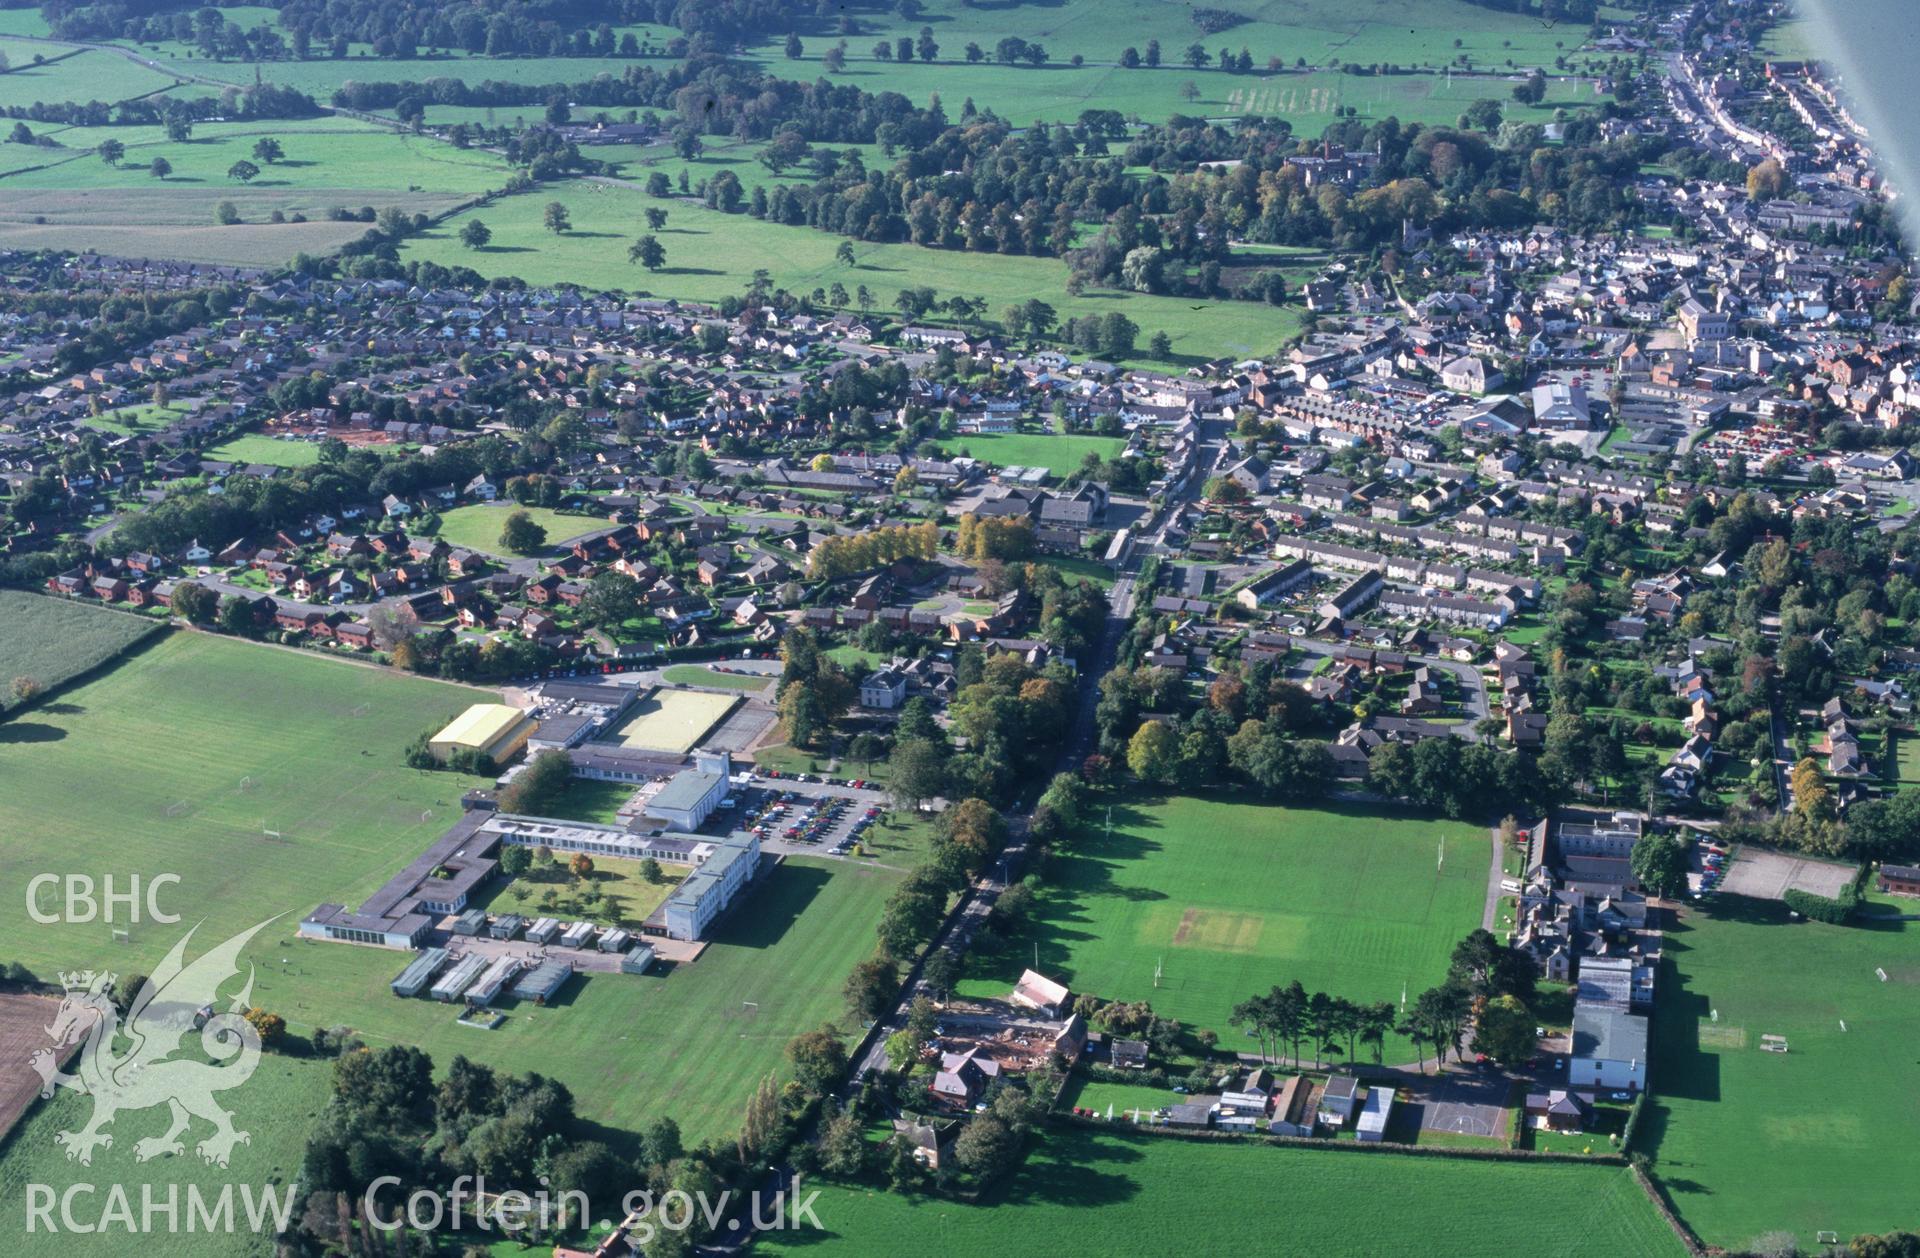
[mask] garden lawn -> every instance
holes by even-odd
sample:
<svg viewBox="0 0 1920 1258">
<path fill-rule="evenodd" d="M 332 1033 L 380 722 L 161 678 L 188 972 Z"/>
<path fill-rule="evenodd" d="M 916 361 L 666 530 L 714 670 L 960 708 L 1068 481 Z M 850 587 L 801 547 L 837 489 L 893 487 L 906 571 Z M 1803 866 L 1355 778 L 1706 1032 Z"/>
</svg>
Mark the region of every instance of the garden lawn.
<svg viewBox="0 0 1920 1258">
<path fill-rule="evenodd" d="M 471 777 L 405 768 L 404 747 L 489 693 L 298 652 L 197 633 L 177 632 L 16 721 L 0 725 L 0 886 L 20 888 L 39 873 L 128 876 L 178 875 L 179 886 L 161 892 L 160 908 L 185 916 L 183 925 L 134 924 L 130 944 L 114 944 L 106 922 L 42 924 L 31 921 L 21 894 L 0 903 L 0 954 L 47 976 L 59 969 L 151 967 L 195 920 L 209 944 L 279 914 L 263 938 L 290 938 L 300 918 L 325 899 L 356 904 L 451 824 Z M 263 829 L 282 831 L 284 842 L 266 838 Z"/>
<path fill-rule="evenodd" d="M 494 555 L 505 555 L 509 553 L 500 541 L 507 516 L 516 511 L 524 511 L 546 530 L 548 547 L 594 531 L 611 528 L 610 522 L 602 517 L 566 513 L 543 507 L 523 507 L 513 503 L 462 505 L 440 514 L 438 527 L 434 534 L 450 545 Z"/>
<path fill-rule="evenodd" d="M 110 660 L 149 635 L 163 631 L 158 622 L 88 602 L 79 602 L 12 589 L 0 589 L 0 713 L 16 703 L 11 686 L 15 678 L 31 678 L 47 690 L 65 683 Z M 6 729 L 0 729 L 0 743 L 32 741 L 34 736 L 15 728 L 10 736 Z"/>
<path fill-rule="evenodd" d="M 1810 1251 L 1821 1229 L 1844 1237 L 1915 1225 L 1913 1185 L 1920 1174 L 1920 1095 L 1910 1086 L 1915 1043 L 1920 1042 L 1920 954 L 1915 953 L 1914 925 L 1897 919 L 1913 902 L 1871 898 L 1854 924 L 1791 923 L 1782 904 L 1721 895 L 1705 907 L 1689 908 L 1679 926 L 1668 933 L 1653 1027 L 1652 1098 L 1639 1133 L 1680 1216 L 1709 1244 L 1738 1249 L 1763 1232 L 1788 1230 Z M 1760 1050 L 1761 1035 L 1785 1035 L 1791 1051 L 1782 1054 Z"/>
<path fill-rule="evenodd" d="M 1362 1003 L 1411 997 L 1444 978 L 1453 944 L 1481 923 L 1490 853 L 1488 832 L 1480 826 L 1360 809 L 1303 809 L 1214 798 L 1175 797 L 1124 801 L 1114 805 L 1110 837 L 1102 810 L 1095 809 L 1078 838 L 1059 846 L 1032 923 L 994 957 L 971 957 L 961 993 L 1002 997 L 1036 955 L 1040 972 L 1106 1000 L 1140 1000 L 1192 1027 L 1214 1029 L 1230 1049 L 1242 1040 L 1228 1018 L 1235 1003 L 1291 981 Z M 1391 1037 L 1386 1046 L 1388 1062 L 1413 1060 L 1410 1046 Z M 1448 847 L 1443 869 L 1435 871 L 1442 835 Z"/>
<path fill-rule="evenodd" d="M 1091 453 L 1107 460 L 1117 456 L 1126 444 L 1124 438 L 1081 435 L 1035 434 L 971 434 L 941 442 L 959 454 L 1002 466 L 1043 467 L 1063 479 L 1077 473 L 1085 457 Z"/>
<path fill-rule="evenodd" d="M 931 286 L 942 298 L 960 295 L 984 299 L 993 320 L 1007 306 L 1039 295 L 1062 317 L 1119 311 L 1139 325 L 1142 352 L 1152 332 L 1165 330 L 1176 354 L 1188 358 L 1271 353 L 1300 327 L 1301 309 L 1238 301 L 1193 303 L 1184 298 L 1095 289 L 1078 298 L 1066 296 L 1067 265 L 1059 259 L 929 249 L 907 244 L 854 243 L 857 264 L 847 268 L 834 260 L 843 236 L 806 227 L 768 223 L 743 213 L 727 214 L 688 200 L 657 201 L 630 185 L 578 179 L 505 198 L 447 221 L 405 242 L 404 257 L 472 268 L 485 276 L 514 276 L 535 284 L 569 283 L 699 301 L 714 301 L 743 292 L 757 269 L 766 269 L 775 285 L 803 294 L 841 282 L 851 294 L 868 286 L 877 310 L 891 311 L 898 290 Z M 643 210 L 661 205 L 671 213 L 667 227 L 657 235 L 668 256 L 658 273 L 627 263 L 627 247 L 643 230 Z M 543 223 L 545 206 L 555 200 L 567 207 L 574 230 L 562 236 L 548 232 Z M 462 246 L 457 233 L 474 217 L 493 232 L 491 244 L 477 251 Z"/>
<path fill-rule="evenodd" d="M 755 1246 L 773 1254 L 830 1253 L 840 1258 L 937 1252 L 947 1258 L 1001 1258 L 1009 1253 L 1172 1254 L 1284 1253 L 1346 1258 L 1396 1254 L 1485 1258 L 1580 1258 L 1600 1254 L 1679 1258 L 1685 1250 L 1623 1168 L 1576 1164 L 1535 1164 L 1268 1146 L 1242 1141 L 1191 1141 L 1119 1130 L 1058 1127 L 1047 1130 L 1019 1171 L 977 1205 L 822 1183 L 814 1213 L 823 1229 L 763 1234 Z M 1246 1221 L 1222 1202 L 1255 1199 L 1268 1202 L 1285 1216 L 1284 1236 L 1249 1244 Z"/>
<path fill-rule="evenodd" d="M 241 463 L 255 463 L 295 468 L 312 466 L 319 461 L 320 442 L 247 434 L 232 439 L 207 451 L 207 457 Z"/>
</svg>

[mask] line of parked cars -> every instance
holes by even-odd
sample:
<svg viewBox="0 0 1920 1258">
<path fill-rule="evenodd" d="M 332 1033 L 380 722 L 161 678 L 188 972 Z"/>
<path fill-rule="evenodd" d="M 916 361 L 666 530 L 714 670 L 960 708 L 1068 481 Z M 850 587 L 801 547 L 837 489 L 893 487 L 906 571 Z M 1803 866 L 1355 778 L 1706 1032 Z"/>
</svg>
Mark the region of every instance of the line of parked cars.
<svg viewBox="0 0 1920 1258">
<path fill-rule="evenodd" d="M 1724 845 L 1702 837 L 1700 841 L 1703 872 L 1699 894 L 1703 896 L 1717 890 L 1723 882 L 1729 859 L 1729 849 Z"/>
</svg>

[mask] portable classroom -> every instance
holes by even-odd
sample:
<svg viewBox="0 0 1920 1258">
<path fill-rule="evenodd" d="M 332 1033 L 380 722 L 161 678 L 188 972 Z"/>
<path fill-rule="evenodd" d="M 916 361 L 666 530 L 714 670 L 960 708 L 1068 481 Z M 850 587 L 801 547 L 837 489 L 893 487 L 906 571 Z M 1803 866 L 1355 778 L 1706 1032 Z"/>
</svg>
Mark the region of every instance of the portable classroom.
<svg viewBox="0 0 1920 1258">
<path fill-rule="evenodd" d="M 480 935 L 486 930 L 488 921 L 485 911 L 478 908 L 463 911 L 456 920 L 452 928 L 454 934 L 471 937 Z"/>
<path fill-rule="evenodd" d="M 655 958 L 654 950 L 651 946 L 643 944 L 635 947 L 621 958 L 620 968 L 623 973 L 636 974 L 643 974 L 649 969 Z"/>
<path fill-rule="evenodd" d="M 492 938 L 499 940 L 511 940 L 516 937 L 528 921 L 518 914 L 508 914 L 495 920 L 490 931 Z"/>
<path fill-rule="evenodd" d="M 527 940 L 537 943 L 544 944 L 552 940 L 560 932 L 560 922 L 551 918 L 543 917 L 536 920 L 526 931 Z"/>
<path fill-rule="evenodd" d="M 561 936 L 562 945 L 571 948 L 580 948 L 586 946 L 596 934 L 596 927 L 588 922 L 576 922 L 565 929 Z"/>
<path fill-rule="evenodd" d="M 447 963 L 450 955 L 446 948 L 435 947 L 421 951 L 391 984 L 392 990 L 398 997 L 413 997 L 419 995 Z"/>
<path fill-rule="evenodd" d="M 487 962 L 485 957 L 477 955 L 468 955 L 461 958 L 431 989 L 431 995 L 436 999 L 449 1002 L 456 1000 L 486 970 Z"/>
<path fill-rule="evenodd" d="M 559 992 L 573 972 L 573 967 L 570 962 L 558 960 L 548 960 L 533 968 L 521 973 L 513 988 L 512 994 L 518 999 L 530 999 L 539 1004 L 545 1004 Z"/>
<path fill-rule="evenodd" d="M 622 928 L 607 928 L 599 940 L 599 949 L 604 952 L 615 953 L 623 952 L 631 940 L 631 934 Z"/>
<path fill-rule="evenodd" d="M 501 956 L 493 959 L 482 975 L 464 995 L 468 1003 L 484 1007 L 491 1004 L 522 967 L 518 958 L 511 956 Z"/>
</svg>

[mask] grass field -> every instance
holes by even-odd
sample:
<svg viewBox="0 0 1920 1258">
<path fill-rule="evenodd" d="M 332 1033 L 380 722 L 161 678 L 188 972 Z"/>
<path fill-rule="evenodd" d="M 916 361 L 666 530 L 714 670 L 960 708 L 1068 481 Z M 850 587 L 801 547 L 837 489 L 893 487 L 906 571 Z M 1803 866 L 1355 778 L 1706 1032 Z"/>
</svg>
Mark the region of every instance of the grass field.
<svg viewBox="0 0 1920 1258">
<path fill-rule="evenodd" d="M 158 622 L 91 604 L 9 589 L 0 589 L 0 702 L 0 713 L 16 703 L 11 684 L 15 678 L 30 678 L 47 688 L 58 686 L 115 657 L 140 640 L 162 629 Z M 15 733 L 11 741 L 31 741 L 33 736 Z M 10 741 L 6 733 L 0 730 L 0 742 Z"/>
<path fill-rule="evenodd" d="M 1032 926 L 995 957 L 970 959 L 962 994 L 1004 996 L 1022 969 L 1033 964 L 1036 941 L 1041 972 L 1104 999 L 1149 1000 L 1156 1011 L 1195 1027 L 1215 1029 L 1229 1046 L 1240 1042 L 1227 1020 L 1234 1003 L 1291 981 L 1361 1002 L 1399 999 L 1404 988 L 1411 996 L 1443 977 L 1453 944 L 1480 923 L 1488 871 L 1489 835 L 1478 826 L 1358 810 L 1286 808 L 1249 802 L 1175 797 L 1116 804 L 1109 837 L 1098 815 L 1083 836 L 1057 853 Z M 1406 1044 L 1388 1040 L 1388 1061 L 1412 1059 Z M 1448 840 L 1444 869 L 1436 873 L 1439 839 Z"/>
<path fill-rule="evenodd" d="M 563 512 L 541 507 L 524 507 L 511 503 L 463 505 L 442 513 L 435 534 L 452 546 L 498 555 L 507 553 L 499 540 L 506 518 L 515 511 L 524 511 L 546 530 L 548 545 L 556 545 L 571 538 L 612 526 L 604 518 Z"/>
<path fill-rule="evenodd" d="M 401 753 L 415 735 L 444 723 L 485 692 L 209 635 L 179 632 L 17 721 L 0 726 L 6 788 L 0 790 L 0 885 L 19 887 L 41 872 L 181 877 L 170 911 L 205 920 L 204 934 L 222 938 L 279 913 L 286 933 L 324 897 L 357 903 L 449 825 L 469 778 L 404 768 Z M 29 921 L 23 896 L 0 906 L 0 953 L 45 974 L 59 967 L 152 965 L 185 927 L 135 926 L 130 944 L 114 945 L 105 922 L 40 924 Z M 284 843 L 262 837 L 267 827 L 285 832 Z"/>
<path fill-rule="evenodd" d="M 768 676 L 718 672 L 704 665 L 673 665 L 661 671 L 664 680 L 671 683 L 755 692 L 765 690 L 771 680 Z"/>
<path fill-rule="evenodd" d="M 75 1222 L 94 1222 L 107 1204 L 108 1185 L 125 1185 L 139 1222 L 140 1185 L 160 1185 L 158 1200 L 165 1201 L 166 1185 L 180 1186 L 180 1226 L 169 1230 L 164 1214 L 137 1241 L 138 1252 L 158 1258 L 221 1258 L 272 1253 L 272 1225 L 261 1235 L 250 1230 L 240 1185 L 257 1195 L 269 1188 L 284 1202 L 288 1184 L 297 1182 L 308 1131 L 324 1109 L 330 1094 L 331 1062 L 268 1053 L 245 1084 L 218 1093 L 219 1103 L 232 1112 L 235 1128 L 247 1132 L 249 1141 L 236 1147 L 226 1169 L 206 1162 L 194 1152 L 194 1144 L 211 1132 L 210 1126 L 198 1119 L 182 1138 L 187 1152 L 142 1163 L 135 1158 L 137 1140 L 162 1134 L 169 1124 L 166 1106 L 121 1111 L 110 1128 L 113 1146 L 97 1151 L 90 1167 L 71 1162 L 56 1141 L 58 1132 L 79 1129 L 91 1114 L 92 1100 L 63 1089 L 50 1101 L 38 1102 L 0 1152 L 1 1229 L 9 1235 L 8 1254 L 63 1256 L 88 1245 L 69 1232 L 27 1228 L 28 1184 L 47 1185 L 60 1194 L 76 1184 L 97 1184 L 97 1193 L 75 1192 Z M 233 1186 L 236 1232 L 229 1234 L 186 1230 L 189 1185 L 212 1202 L 225 1186 Z"/>
<path fill-rule="evenodd" d="M 320 443 L 265 436 L 258 434 L 245 434 L 207 450 L 207 457 L 242 463 L 254 463 L 296 468 L 311 466 L 319 461 Z"/>
<path fill-rule="evenodd" d="M 174 88 L 180 81 L 172 76 L 136 64 L 112 52 L 81 50 L 65 56 L 63 47 L 0 38 L 0 53 L 5 55 L 11 68 L 0 76 L 0 108 L 25 107 L 41 102 L 118 102 Z M 45 59 L 36 65 L 36 54 Z"/>
<path fill-rule="evenodd" d="M 630 748 L 681 753 L 688 751 L 741 700 L 738 695 L 661 689 L 639 700 L 617 728 L 605 735 L 604 740 Z"/>
<path fill-rule="evenodd" d="M 1574 1164 L 1541 1165 L 1191 1141 L 1119 1130 L 1049 1129 L 1017 1174 L 977 1205 L 835 1185 L 824 1186 L 814 1212 L 824 1230 L 764 1234 L 755 1245 L 775 1254 L 889 1255 L 937 1252 L 950 1258 L 1002 1258 L 1009 1253 L 1220 1254 L 1243 1251 L 1356 1258 L 1413 1253 L 1441 1258 L 1585 1258 L 1598 1253 L 1673 1258 L 1686 1252 L 1624 1169 Z M 1246 1216 L 1221 1204 L 1233 1200 L 1268 1200 L 1284 1220 L 1281 1234 L 1250 1241 Z"/>
<path fill-rule="evenodd" d="M 475 904 L 496 914 L 517 913 L 526 916 L 563 916 L 569 920 L 584 920 L 637 932 L 648 915 L 669 897 L 690 870 L 684 865 L 662 864 L 662 880 L 650 883 L 642 874 L 639 861 L 595 857 L 593 870 L 584 881 L 576 881 L 561 862 L 531 868 L 528 873 L 505 884 L 495 884 L 493 891 Z M 602 897 L 590 908 L 580 897 L 588 885 L 600 891 Z M 555 902 L 550 908 L 542 902 L 549 889 L 555 893 Z"/>
<path fill-rule="evenodd" d="M 1057 476 L 1066 477 L 1076 473 L 1087 454 L 1095 454 L 1104 459 L 1116 456 L 1125 446 L 1125 439 L 1098 436 L 1043 434 L 968 434 L 940 443 L 955 453 L 1002 466 L 1044 467 Z"/>
<path fill-rule="evenodd" d="M 6 146 L 0 164 L 0 244 L 18 247 L 66 247 L 242 263 L 283 263 L 299 251 L 327 251 L 365 234 L 367 223 L 327 221 L 329 209 L 399 206 L 413 212 L 437 213 L 506 181 L 505 164 L 490 155 L 348 119 L 200 124 L 186 143 L 173 143 L 156 127 L 68 128 L 52 132 L 61 150 Z M 287 156 L 244 186 L 226 173 L 266 135 L 280 140 Z M 111 167 L 93 152 L 108 137 L 126 145 L 125 160 Z M 215 225 L 215 207 L 231 200 L 243 220 L 238 226 Z M 164 181 L 151 174 L 153 158 L 165 157 L 174 170 Z M 306 215 L 308 223 L 269 223 L 273 211 Z"/>
<path fill-rule="evenodd" d="M 767 269 L 775 284 L 803 294 L 840 281 L 850 292 L 866 284 L 880 309 L 889 308 L 900 288 L 930 286 L 942 296 L 984 297 L 993 316 L 1010 303 L 1041 295 L 1065 317 L 1120 311 L 1140 325 L 1142 347 L 1151 331 L 1166 330 L 1176 354 L 1198 357 L 1270 353 L 1299 327 L 1300 309 L 1236 301 L 1193 303 L 1183 298 L 1096 289 L 1076 299 L 1065 294 L 1066 264 L 1058 259 L 934 250 L 906 244 L 855 244 L 856 266 L 842 267 L 833 256 L 844 238 L 812 228 L 774 224 L 676 199 L 667 206 L 671 219 L 659 238 L 667 253 L 667 266 L 655 274 L 626 262 L 627 246 L 640 230 L 643 209 L 660 203 L 629 186 L 578 179 L 541 188 L 536 194 L 508 196 L 408 240 L 403 256 L 470 267 L 487 276 L 515 276 L 535 284 L 570 282 L 593 288 L 615 288 L 689 300 L 716 301 L 744 290 L 756 269 Z M 464 248 L 456 237 L 468 218 L 479 218 L 493 231 L 493 243 L 478 252 Z M 567 207 L 575 230 L 559 237 L 543 227 L 544 206 L 555 199 Z"/>
<path fill-rule="evenodd" d="M 1819 1230 L 1834 1230 L 1844 1237 L 1914 1225 L 1912 1184 L 1920 1171 L 1920 1095 L 1904 1084 L 1920 1032 L 1920 959 L 1916 959 L 1913 925 L 1894 918 L 1915 908 L 1911 902 L 1874 901 L 1855 925 L 1790 923 L 1781 904 L 1721 895 L 1706 909 L 1691 909 L 1667 938 L 1667 956 L 1653 1028 L 1652 1103 L 1643 1120 L 1646 1145 L 1680 1214 L 1708 1243 L 1737 1249 L 1762 1232 L 1790 1230 L 1810 1249 Z M 1760 1036 L 1785 1035 L 1788 1054 L 1761 1051 Z"/>
</svg>

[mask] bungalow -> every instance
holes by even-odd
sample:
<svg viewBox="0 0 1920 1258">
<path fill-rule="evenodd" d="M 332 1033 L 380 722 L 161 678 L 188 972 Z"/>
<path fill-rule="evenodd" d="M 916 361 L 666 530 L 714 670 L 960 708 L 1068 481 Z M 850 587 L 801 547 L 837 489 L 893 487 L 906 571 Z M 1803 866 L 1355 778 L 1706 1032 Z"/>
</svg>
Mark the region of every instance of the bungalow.
<svg viewBox="0 0 1920 1258">
<path fill-rule="evenodd" d="M 1010 994 L 1009 1000 L 1014 1006 L 1033 1010 L 1049 1018 L 1059 1018 L 1068 1002 L 1069 990 L 1065 985 L 1042 976 L 1030 969 L 1026 969 Z"/>
</svg>

